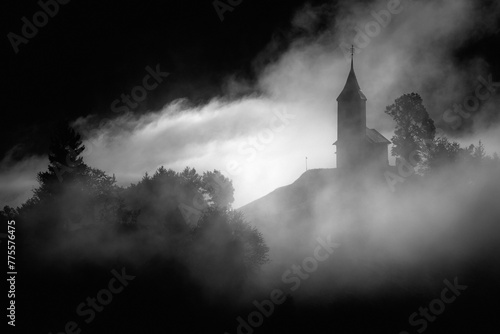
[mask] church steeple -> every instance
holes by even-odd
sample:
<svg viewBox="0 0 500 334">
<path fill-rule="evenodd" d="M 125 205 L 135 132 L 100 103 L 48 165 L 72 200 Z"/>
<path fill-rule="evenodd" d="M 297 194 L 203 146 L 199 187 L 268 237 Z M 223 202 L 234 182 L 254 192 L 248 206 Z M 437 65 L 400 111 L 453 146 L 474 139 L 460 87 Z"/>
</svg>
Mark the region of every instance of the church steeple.
<svg viewBox="0 0 500 334">
<path fill-rule="evenodd" d="M 365 155 L 366 117 L 366 103 L 367 99 L 361 90 L 356 77 L 354 70 L 353 58 L 354 54 L 354 46 L 351 50 L 351 68 L 345 86 L 337 99 L 338 103 L 337 140 L 336 144 L 337 148 L 337 168 L 352 168 L 360 163 L 363 159 Z"/>
<path fill-rule="evenodd" d="M 353 61 L 354 51 L 354 47 L 352 47 L 351 52 L 351 66 L 349 74 L 344 88 L 339 96 L 338 95 L 337 101 L 344 100 L 349 100 L 356 99 L 367 100 L 360 87 L 357 80 L 354 70 Z"/>
<path fill-rule="evenodd" d="M 388 166 L 388 145 L 391 142 L 374 129 L 370 129 L 366 127 L 366 98 L 359 86 L 354 70 L 353 58 L 354 54 L 354 47 L 351 48 L 351 68 L 345 86 L 337 99 L 338 103 L 337 114 L 337 140 L 334 144 L 337 148 L 337 168 L 350 171 L 354 171 L 369 165 L 374 167 L 374 163 L 378 166 Z"/>
</svg>

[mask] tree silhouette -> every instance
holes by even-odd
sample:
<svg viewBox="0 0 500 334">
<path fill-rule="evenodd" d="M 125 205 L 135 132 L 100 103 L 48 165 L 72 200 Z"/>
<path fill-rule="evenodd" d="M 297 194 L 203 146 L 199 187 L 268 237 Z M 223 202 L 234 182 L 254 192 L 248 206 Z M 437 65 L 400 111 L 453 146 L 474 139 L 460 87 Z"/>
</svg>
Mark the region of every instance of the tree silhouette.
<svg viewBox="0 0 500 334">
<path fill-rule="evenodd" d="M 456 163 L 459 159 L 462 152 L 464 152 L 458 143 L 454 142 L 450 142 L 447 137 L 439 137 L 434 141 L 433 145 L 428 154 L 427 168 L 431 170 L 435 170 L 441 167 Z"/>
<path fill-rule="evenodd" d="M 88 168 L 83 161 L 83 159 L 80 155 L 85 148 L 81 140 L 81 136 L 72 128 L 65 124 L 59 126 L 51 140 L 48 157 L 49 161 L 48 171 L 38 173 L 37 178 L 40 185 L 35 191 L 35 199 L 41 200 L 42 198 L 60 193 L 63 184 L 71 182 L 83 175 Z"/>
<path fill-rule="evenodd" d="M 63 227 L 69 228 L 94 223 L 109 222 L 117 218 L 119 205 L 118 190 L 115 178 L 98 169 L 92 168 L 85 164 L 80 155 L 85 148 L 82 143 L 81 136 L 72 128 L 66 124 L 61 124 L 57 129 L 51 140 L 48 155 L 49 163 L 47 171 L 37 173 L 37 178 L 39 185 L 33 192 L 33 196 L 21 206 L 19 213 L 22 218 L 31 225 L 36 233 L 45 234 L 49 237 L 55 234 L 54 231 Z"/>
<path fill-rule="evenodd" d="M 4 206 L 3 210 L 0 210 L 0 218 L 4 221 L 17 219 L 18 213 L 17 209 L 13 208 L 9 206 Z"/>
<path fill-rule="evenodd" d="M 204 213 L 193 232 L 193 238 L 195 254 L 199 260 L 200 268 L 209 282 L 215 282 L 220 289 L 229 292 L 237 292 L 241 290 L 246 279 L 262 265 L 269 261 L 268 256 L 269 249 L 265 243 L 262 235 L 256 228 L 249 225 L 245 220 L 242 213 L 218 207 L 210 207 Z"/>
<path fill-rule="evenodd" d="M 230 208 L 232 203 L 234 202 L 234 189 L 231 180 L 225 177 L 221 172 L 215 170 L 212 172 L 204 172 L 202 179 L 202 184 L 206 194 L 210 197 L 210 204 L 223 208 Z"/>
<path fill-rule="evenodd" d="M 244 276 L 266 262 L 268 250 L 259 231 L 253 228 L 246 223 L 242 214 L 231 209 L 230 204 L 233 200 L 233 189 L 231 181 L 223 176 L 219 171 L 207 172 L 200 176 L 195 169 L 187 167 L 180 173 L 160 167 L 151 177 L 147 173 L 139 183 L 131 185 L 123 194 L 125 206 L 129 211 L 138 213 L 137 220 L 140 229 L 154 230 L 157 236 L 163 235 L 170 244 L 180 241 L 184 244 L 188 240 L 194 240 L 193 249 L 199 249 L 201 257 L 207 258 L 205 262 L 214 268 L 218 266 L 223 272 L 231 269 Z M 187 207 L 196 219 L 190 220 L 182 211 L 182 207 Z"/>
<path fill-rule="evenodd" d="M 395 134 L 392 139 L 393 147 L 391 153 L 395 156 L 410 161 L 414 161 L 418 163 L 422 161 L 422 150 L 430 146 L 435 137 L 435 128 L 433 120 L 430 118 L 428 113 L 419 94 L 412 93 L 410 94 L 405 94 L 395 100 L 394 104 L 387 106 L 385 112 L 393 118 L 396 123 Z"/>
</svg>

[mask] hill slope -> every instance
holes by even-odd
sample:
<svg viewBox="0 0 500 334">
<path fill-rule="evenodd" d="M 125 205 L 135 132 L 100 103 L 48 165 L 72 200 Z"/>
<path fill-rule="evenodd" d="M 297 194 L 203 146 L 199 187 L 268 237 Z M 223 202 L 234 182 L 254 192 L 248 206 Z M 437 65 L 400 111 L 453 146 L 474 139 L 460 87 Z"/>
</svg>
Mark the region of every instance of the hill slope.
<svg viewBox="0 0 500 334">
<path fill-rule="evenodd" d="M 246 218 L 250 220 L 257 219 L 262 216 L 266 216 L 278 214 L 282 212 L 304 208 L 311 200 L 317 194 L 335 184 L 338 180 L 339 174 L 337 169 L 313 169 L 305 172 L 295 181 L 292 184 L 278 188 L 270 193 L 238 209 L 240 211 L 244 213 Z"/>
</svg>

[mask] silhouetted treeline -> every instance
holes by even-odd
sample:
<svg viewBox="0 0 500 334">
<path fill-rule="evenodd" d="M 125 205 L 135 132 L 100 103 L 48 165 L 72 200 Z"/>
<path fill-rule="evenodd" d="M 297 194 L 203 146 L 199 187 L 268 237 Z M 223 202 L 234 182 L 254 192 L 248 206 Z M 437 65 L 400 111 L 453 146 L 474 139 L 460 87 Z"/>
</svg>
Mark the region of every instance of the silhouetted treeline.
<svg viewBox="0 0 500 334">
<path fill-rule="evenodd" d="M 231 208 L 234 190 L 231 181 L 217 171 L 206 172 L 201 175 L 191 168 L 178 172 L 161 167 L 151 176 L 147 174 L 139 182 L 128 187 L 117 187 L 115 177 L 85 164 L 80 155 L 84 149 L 79 135 L 72 128 L 63 128 L 54 137 L 50 149 L 48 170 L 38 174 L 39 185 L 29 200 L 17 209 L 5 207 L 1 214 L 3 218 L 15 219 L 17 231 L 17 257 L 19 270 L 19 314 L 31 315 L 30 323 L 19 317 L 18 323 L 25 329 L 31 326 L 41 332 L 60 332 L 68 320 L 78 320 L 84 332 L 122 333 L 126 331 L 142 332 L 166 321 L 174 328 L 200 328 L 200 324 L 191 320 L 192 311 L 199 309 L 204 321 L 216 321 L 218 316 L 230 313 L 226 308 L 242 294 L 245 286 L 267 260 L 268 249 L 259 231 L 248 224 L 242 215 Z M 77 305 L 107 286 L 113 269 L 119 272 L 123 267 L 128 274 L 136 277 L 116 299 L 122 300 L 112 304 L 87 325 L 76 311 Z M 226 310 L 217 315 L 211 313 L 219 307 Z"/>
</svg>

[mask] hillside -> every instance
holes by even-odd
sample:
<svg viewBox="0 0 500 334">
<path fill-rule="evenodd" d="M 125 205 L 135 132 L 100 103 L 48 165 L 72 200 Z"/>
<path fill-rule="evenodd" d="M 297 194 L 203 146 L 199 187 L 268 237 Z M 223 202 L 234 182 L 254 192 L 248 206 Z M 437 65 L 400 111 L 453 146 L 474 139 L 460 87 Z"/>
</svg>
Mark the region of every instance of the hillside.
<svg viewBox="0 0 500 334">
<path fill-rule="evenodd" d="M 281 187 L 262 197 L 238 209 L 240 211 L 244 213 L 246 218 L 250 220 L 255 220 L 262 216 L 266 216 L 278 214 L 287 211 L 293 211 L 306 206 L 310 202 L 312 197 L 324 190 L 338 183 L 339 174 L 337 169 L 312 169 L 305 172 L 295 181 L 292 184 Z"/>
<path fill-rule="evenodd" d="M 498 186 L 479 188 L 480 182 L 476 180 L 476 187 L 463 175 L 452 173 L 425 178 L 415 175 L 409 176 L 392 191 L 383 175 L 386 170 L 398 175 L 397 169 L 393 166 L 378 170 L 358 170 L 316 169 L 305 172 L 294 182 L 278 189 L 238 209 L 262 234 L 270 249 L 270 264 L 263 269 L 270 287 L 276 286 L 290 293 L 290 305 L 300 311 L 294 312 L 282 306 L 284 323 L 290 324 L 289 331 L 322 332 L 322 328 L 337 327 L 343 333 L 410 333 L 400 330 L 416 326 L 416 322 L 407 321 L 421 306 L 434 305 L 451 282 L 459 282 L 467 289 L 455 304 L 446 306 L 446 315 L 429 325 L 428 333 L 472 333 L 476 328 L 487 329 L 497 311 L 495 298 L 498 294 L 497 282 L 500 270 L 498 266 L 498 207 L 490 202 L 491 198 L 498 198 Z M 316 259 L 318 244 L 331 237 L 331 241 L 339 245 L 325 261 Z M 283 328 L 281 323 L 272 328 L 277 332 Z M 297 290 L 291 288 L 293 282 L 299 282 Z"/>
<path fill-rule="evenodd" d="M 281 222 L 291 220 L 297 222 L 297 219 L 310 219 L 313 211 L 327 212 L 333 202 L 340 203 L 345 202 L 346 205 L 351 205 L 353 201 L 362 201 L 367 189 L 375 186 L 379 187 L 383 193 L 390 193 L 383 173 L 387 169 L 371 171 L 365 170 L 356 174 L 336 169 L 312 169 L 305 172 L 293 183 L 276 189 L 270 193 L 238 209 L 244 214 L 247 220 L 265 232 L 270 228 L 269 224 L 278 218 Z M 394 166 L 388 166 L 387 170 L 397 173 Z"/>
</svg>

